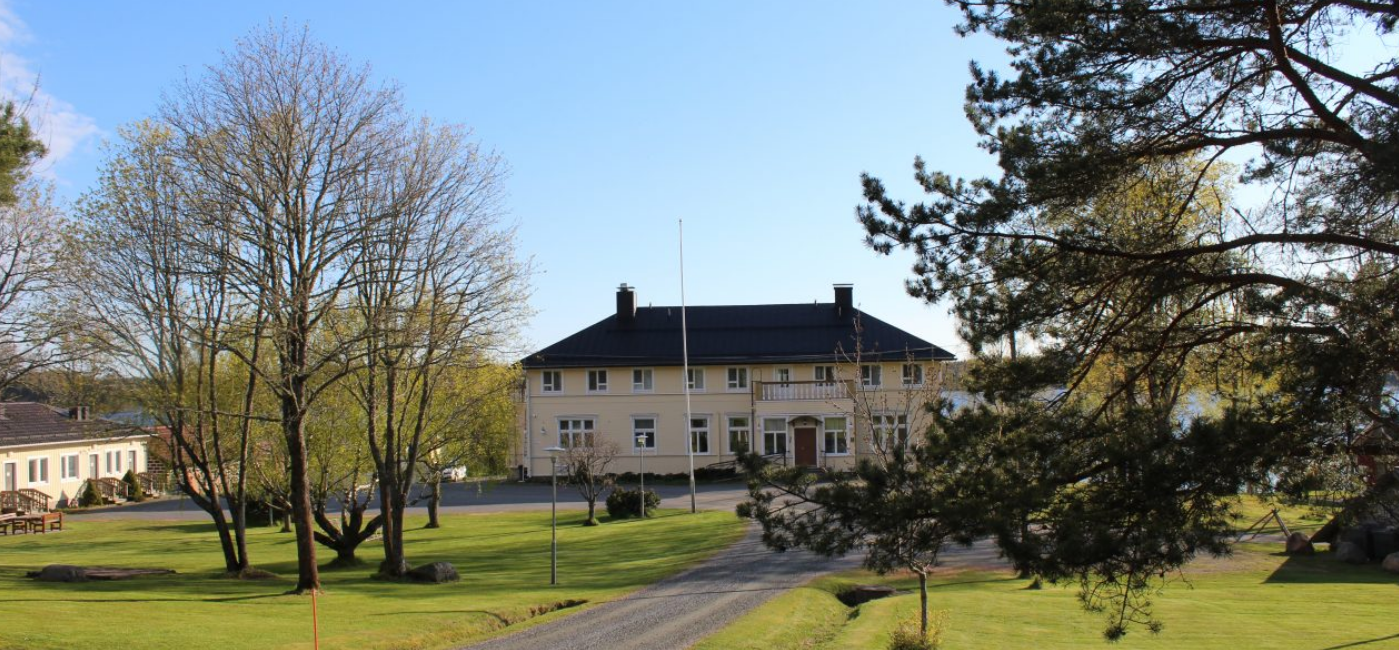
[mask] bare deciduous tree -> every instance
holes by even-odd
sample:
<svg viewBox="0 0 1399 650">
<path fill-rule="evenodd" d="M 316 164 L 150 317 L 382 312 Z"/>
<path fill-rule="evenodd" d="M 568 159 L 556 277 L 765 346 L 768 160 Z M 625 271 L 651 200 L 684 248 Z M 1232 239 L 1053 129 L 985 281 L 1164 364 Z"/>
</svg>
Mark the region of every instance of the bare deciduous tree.
<svg viewBox="0 0 1399 650">
<path fill-rule="evenodd" d="M 595 507 L 598 500 L 603 498 L 615 486 L 615 475 L 607 473 L 607 467 L 620 455 L 620 447 L 613 441 L 594 438 L 589 444 L 575 445 L 568 447 L 562 455 L 561 459 L 568 482 L 575 488 L 588 504 L 588 515 L 583 525 L 592 526 L 598 525 L 595 513 Z"/>
<path fill-rule="evenodd" d="M 98 338 L 127 374 L 140 379 L 145 387 L 140 400 L 167 432 L 172 467 L 183 491 L 211 517 L 219 536 L 228 572 L 241 575 L 250 569 L 245 534 L 247 464 L 258 376 L 250 365 L 259 363 L 262 322 L 260 311 L 231 295 L 225 275 L 218 272 L 218 259 L 200 255 L 232 244 L 223 234 L 192 217 L 205 207 L 184 191 L 180 168 L 174 164 L 170 132 L 154 122 L 143 122 L 121 130 L 122 141 L 113 147 L 94 191 L 85 196 L 80 208 L 84 224 L 75 235 L 76 250 L 71 300 L 83 305 L 83 319 L 92 325 L 87 335 Z M 243 349 L 242 360 L 228 352 Z"/>
<path fill-rule="evenodd" d="M 364 224 L 357 243 L 352 304 L 356 319 L 364 328 L 353 348 L 362 365 L 352 371 L 357 397 L 366 412 L 367 435 L 379 480 L 385 558 L 380 573 L 399 578 L 409 570 L 403 546 L 403 514 L 421 462 L 436 444 L 430 433 L 442 426 L 461 426 L 450 420 L 451 409 L 437 402 L 437 393 L 455 373 L 481 365 L 487 354 L 499 349 L 524 313 L 526 267 L 515 260 L 513 230 L 499 225 L 500 178 L 505 171 L 499 157 L 481 152 L 460 127 L 437 127 L 425 121 L 403 132 L 379 153 L 393 164 L 386 173 L 374 179 L 363 196 L 362 211 L 382 216 L 377 222 Z"/>
<path fill-rule="evenodd" d="M 394 138 L 404 128 L 397 90 L 372 85 L 367 68 L 356 69 L 304 31 L 265 28 L 244 39 L 204 76 L 181 83 L 166 99 L 159 115 L 175 136 L 175 158 L 189 184 L 184 190 L 208 207 L 198 215 L 209 228 L 227 234 L 230 246 L 209 247 L 195 241 L 240 300 L 264 313 L 267 340 L 276 363 L 247 365 L 264 373 L 263 379 L 279 403 L 279 418 L 290 462 L 290 495 L 299 567 L 297 593 L 319 590 L 306 447 L 305 416 L 322 391 L 340 376 L 322 371 L 344 361 L 348 344 L 341 338 L 317 335 L 327 316 L 334 313 L 357 277 L 348 272 L 361 253 L 360 236 L 383 215 L 365 212 L 364 194 L 393 162 Z"/>
</svg>

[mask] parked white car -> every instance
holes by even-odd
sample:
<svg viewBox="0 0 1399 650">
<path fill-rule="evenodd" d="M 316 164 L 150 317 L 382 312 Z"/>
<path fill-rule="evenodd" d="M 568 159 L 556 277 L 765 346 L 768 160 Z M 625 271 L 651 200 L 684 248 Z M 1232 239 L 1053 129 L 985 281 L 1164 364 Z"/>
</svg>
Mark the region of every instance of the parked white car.
<svg viewBox="0 0 1399 650">
<path fill-rule="evenodd" d="M 444 468 L 441 473 L 441 479 L 448 482 L 464 480 L 468 475 L 468 468 L 463 466 Z"/>
</svg>

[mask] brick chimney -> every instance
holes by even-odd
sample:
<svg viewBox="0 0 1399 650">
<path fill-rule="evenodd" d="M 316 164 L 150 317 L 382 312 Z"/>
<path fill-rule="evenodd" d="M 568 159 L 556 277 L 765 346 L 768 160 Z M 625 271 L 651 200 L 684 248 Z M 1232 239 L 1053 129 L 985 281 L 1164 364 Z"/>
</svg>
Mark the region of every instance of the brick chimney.
<svg viewBox="0 0 1399 650">
<path fill-rule="evenodd" d="M 634 322 L 636 313 L 637 305 L 636 295 L 631 287 L 624 283 L 618 287 L 616 298 L 616 314 L 618 324 L 630 325 Z"/>
<path fill-rule="evenodd" d="M 843 317 L 853 312 L 853 285 L 849 284 L 834 284 L 834 298 L 837 315 Z"/>
</svg>

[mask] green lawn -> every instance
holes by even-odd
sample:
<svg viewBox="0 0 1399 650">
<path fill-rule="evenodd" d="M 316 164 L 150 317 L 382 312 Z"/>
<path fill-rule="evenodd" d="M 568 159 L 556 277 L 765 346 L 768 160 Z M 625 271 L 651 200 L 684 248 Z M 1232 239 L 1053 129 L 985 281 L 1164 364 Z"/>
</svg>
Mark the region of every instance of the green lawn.
<svg viewBox="0 0 1399 650">
<path fill-rule="evenodd" d="M 273 581 L 240 581 L 218 577 L 222 563 L 211 523 L 120 521 L 104 522 L 69 516 L 64 533 L 0 537 L 0 649 L 132 648 L 311 648 L 311 598 L 283 595 L 295 582 L 293 536 L 263 527 L 250 532 L 250 555 L 256 565 L 284 577 Z M 744 526 L 731 513 L 715 512 L 693 515 L 664 511 L 652 521 L 620 521 L 589 528 L 580 526 L 583 512 L 560 513 L 559 586 L 549 586 L 549 513 L 444 516 L 441 530 L 422 530 L 423 518 L 410 518 L 406 536 L 410 562 L 450 561 L 463 577 L 461 582 L 444 585 L 390 583 L 370 579 L 371 567 L 322 572 L 326 592 L 317 599 L 322 648 L 442 648 L 491 633 L 507 623 L 523 622 L 566 601 L 604 602 L 684 569 L 740 538 Z M 51 563 L 175 569 L 178 575 L 80 584 L 40 583 L 23 575 Z M 377 541 L 363 545 L 359 556 L 374 563 L 381 554 Z"/>
<path fill-rule="evenodd" d="M 1302 650 L 1399 648 L 1399 619 L 1393 615 L 1399 598 L 1399 578 L 1374 566 L 1354 567 L 1342 564 L 1326 553 L 1311 557 L 1285 558 L 1278 543 L 1242 543 L 1231 558 L 1200 560 L 1186 569 L 1185 576 L 1154 597 L 1156 615 L 1166 626 L 1159 636 L 1136 627 L 1118 644 L 1103 641 L 1104 617 L 1081 609 L 1073 586 L 1029 590 L 1007 570 L 940 570 L 930 582 L 930 610 L 947 612 L 944 650 L 1007 648 L 1044 650 L 1095 647 L 1119 649 L 1203 649 L 1234 648 Z M 883 649 L 889 632 L 901 621 L 918 616 L 917 581 L 911 576 L 880 577 L 862 571 L 822 578 L 772 600 L 696 647 L 701 650 L 742 649 Z M 890 583 L 908 593 L 848 609 L 834 597 L 845 585 Z M 1297 510 L 1282 512 L 1290 528 L 1314 530 L 1322 519 Z M 1246 500 L 1241 528 L 1254 522 L 1271 508 Z"/>
</svg>

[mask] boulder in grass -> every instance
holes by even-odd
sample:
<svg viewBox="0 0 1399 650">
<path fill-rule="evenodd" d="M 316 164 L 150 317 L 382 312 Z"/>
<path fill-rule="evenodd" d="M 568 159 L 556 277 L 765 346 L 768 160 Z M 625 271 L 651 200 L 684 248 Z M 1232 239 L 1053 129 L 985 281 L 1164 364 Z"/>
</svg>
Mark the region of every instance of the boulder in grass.
<svg viewBox="0 0 1399 650">
<path fill-rule="evenodd" d="M 1340 542 L 1336 548 L 1336 556 L 1338 560 L 1350 564 L 1365 564 L 1369 562 L 1369 558 L 1363 547 L 1357 544 L 1350 542 Z"/>
<path fill-rule="evenodd" d="M 1399 552 L 1394 552 L 1385 557 L 1382 563 L 1382 568 L 1386 571 L 1392 573 L 1399 573 Z"/>
<path fill-rule="evenodd" d="M 1293 532 L 1288 537 L 1286 541 L 1286 553 L 1289 555 L 1313 555 L 1315 551 L 1314 547 L 1307 535 L 1300 532 Z"/>
<path fill-rule="evenodd" d="M 418 582 L 433 583 L 442 583 L 459 581 L 460 577 L 452 564 L 447 562 L 435 562 L 419 566 L 410 570 L 406 575 L 411 579 Z"/>
<path fill-rule="evenodd" d="M 44 566 L 34 577 L 41 581 L 52 582 L 84 582 L 88 580 L 85 568 L 81 566 L 58 564 Z"/>
</svg>

